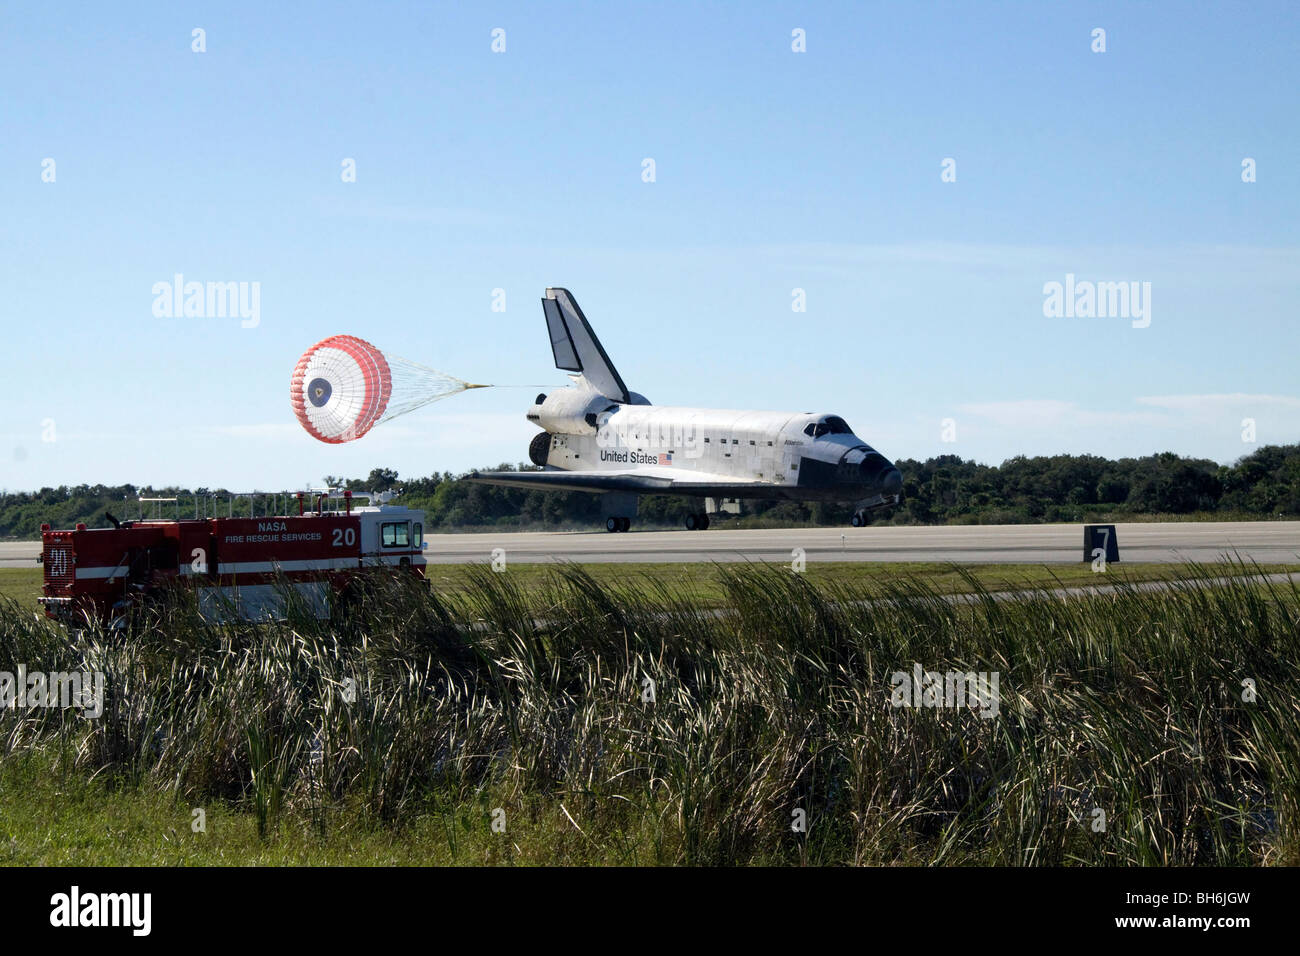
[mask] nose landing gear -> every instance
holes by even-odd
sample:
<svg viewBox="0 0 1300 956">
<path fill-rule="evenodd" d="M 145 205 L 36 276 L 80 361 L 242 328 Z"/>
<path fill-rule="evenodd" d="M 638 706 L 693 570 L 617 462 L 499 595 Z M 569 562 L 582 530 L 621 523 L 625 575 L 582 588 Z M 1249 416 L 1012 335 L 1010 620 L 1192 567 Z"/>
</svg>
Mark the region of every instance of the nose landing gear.
<svg viewBox="0 0 1300 956">
<path fill-rule="evenodd" d="M 627 532 L 630 528 L 631 517 L 623 516 L 610 516 L 606 522 L 606 528 L 608 532 Z"/>
<path fill-rule="evenodd" d="M 871 498 L 857 502 L 857 507 L 851 519 L 851 525 L 856 528 L 864 527 L 870 523 L 870 517 L 871 513 L 884 508 L 900 504 L 902 500 L 901 494 L 894 494 L 890 495 L 877 495 Z"/>
<path fill-rule="evenodd" d="M 688 514 L 685 519 L 685 526 L 687 530 L 706 530 L 711 522 L 707 513 L 699 513 L 697 514 Z"/>
</svg>

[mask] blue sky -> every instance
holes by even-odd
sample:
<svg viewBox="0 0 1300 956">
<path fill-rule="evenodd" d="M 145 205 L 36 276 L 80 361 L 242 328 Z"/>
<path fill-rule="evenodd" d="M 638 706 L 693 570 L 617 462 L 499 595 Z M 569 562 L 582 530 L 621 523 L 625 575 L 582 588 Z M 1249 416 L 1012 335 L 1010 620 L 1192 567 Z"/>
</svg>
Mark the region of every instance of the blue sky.
<svg viewBox="0 0 1300 956">
<path fill-rule="evenodd" d="M 8 354 L 0 426 L 0 489 L 115 481 L 276 489 L 392 466 L 407 476 L 522 460 L 534 429 L 522 415 L 537 388 L 482 389 L 429 406 L 344 447 L 319 444 L 297 426 L 288 407 L 288 377 L 297 358 L 315 340 L 343 331 L 469 380 L 516 385 L 556 385 L 538 298 L 549 284 L 572 289 L 627 383 L 659 404 L 835 411 L 890 458 L 954 454 L 994 463 L 1019 453 L 1144 454 L 1166 450 L 1230 461 L 1262 444 L 1300 441 L 1300 8 L 1292 4 L 588 4 L 8 4 L 0 14 L 0 313 Z M 259 282 L 260 319 L 155 317 L 153 285 L 180 272 L 188 281 Z M 1076 280 L 1150 282 L 1150 320 L 1044 316 L 1044 284 Z M 192 29 L 206 30 L 206 53 L 192 52 Z M 791 51 L 793 29 L 806 31 L 806 53 Z M 491 51 L 493 28 L 505 29 L 505 53 Z M 1256 160 L 1256 182 L 1241 181 L 1245 157 Z M 956 182 L 941 181 L 944 159 L 956 160 Z M 356 160 L 356 182 L 342 182 L 341 163 Z M 506 312 L 491 311 L 495 288 L 506 290 Z M 1255 420 L 1256 444 L 1242 440 L 1244 418 Z M 805 290 L 806 312 L 792 311 L 793 289 Z M 1105 29 L 1106 52 L 1092 52 L 1096 27 Z M 655 182 L 642 181 L 643 159 L 655 160 Z M 43 160 L 54 159 L 55 182 L 42 182 Z"/>
</svg>

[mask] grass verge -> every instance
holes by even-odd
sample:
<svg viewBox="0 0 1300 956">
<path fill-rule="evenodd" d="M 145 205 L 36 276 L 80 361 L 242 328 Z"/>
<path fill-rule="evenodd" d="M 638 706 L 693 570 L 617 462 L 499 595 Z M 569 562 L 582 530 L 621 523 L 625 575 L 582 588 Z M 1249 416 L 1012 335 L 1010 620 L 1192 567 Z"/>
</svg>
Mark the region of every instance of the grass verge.
<svg viewBox="0 0 1300 956">
<path fill-rule="evenodd" d="M 1300 862 L 1300 718 L 1293 689 L 1300 683 L 1300 589 L 1263 581 L 1243 565 L 1183 569 L 1201 580 L 1150 593 L 1116 577 L 1116 593 L 1061 601 L 1043 589 L 999 601 L 973 574 L 964 577 L 971 601 L 953 602 L 926 577 L 823 580 L 769 565 L 712 567 L 719 602 L 705 600 L 700 582 L 633 577 L 604 582 L 578 566 L 553 569 L 536 582 L 470 567 L 456 589 L 379 577 L 346 622 L 318 622 L 291 604 L 286 621 L 266 626 L 206 623 L 185 596 L 143 618 L 132 632 L 65 631 L 8 602 L 0 606 L 0 671 L 89 669 L 107 676 L 103 716 L 29 706 L 0 711 L 1 852 L 6 862 L 471 863 L 1251 865 Z M 976 705 L 931 699 L 901 707 L 896 682 L 917 668 L 942 675 L 997 674 L 997 696 Z M 191 832 L 193 809 L 207 814 L 207 833 Z"/>
</svg>

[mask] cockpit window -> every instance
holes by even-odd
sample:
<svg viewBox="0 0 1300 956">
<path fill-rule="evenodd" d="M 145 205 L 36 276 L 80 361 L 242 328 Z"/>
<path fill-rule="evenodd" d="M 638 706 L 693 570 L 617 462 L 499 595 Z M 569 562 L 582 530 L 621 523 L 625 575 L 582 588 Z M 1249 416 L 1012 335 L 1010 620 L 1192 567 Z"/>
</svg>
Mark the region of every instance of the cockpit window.
<svg viewBox="0 0 1300 956">
<path fill-rule="evenodd" d="M 828 416 L 820 422 L 809 423 L 803 430 L 804 434 L 814 438 L 829 434 L 851 434 L 852 430 L 844 420 L 837 416 Z"/>
</svg>

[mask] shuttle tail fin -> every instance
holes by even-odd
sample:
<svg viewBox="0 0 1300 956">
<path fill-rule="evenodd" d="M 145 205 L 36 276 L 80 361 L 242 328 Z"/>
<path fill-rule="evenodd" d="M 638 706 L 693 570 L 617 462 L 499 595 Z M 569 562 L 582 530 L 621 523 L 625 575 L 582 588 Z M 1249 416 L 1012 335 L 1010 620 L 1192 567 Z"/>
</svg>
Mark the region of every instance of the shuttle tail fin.
<svg viewBox="0 0 1300 956">
<path fill-rule="evenodd" d="M 617 402 L 631 403 L 633 398 L 599 341 L 576 301 L 568 290 L 561 288 L 548 288 L 542 301 L 556 368 L 578 374 L 598 393 Z"/>
</svg>

